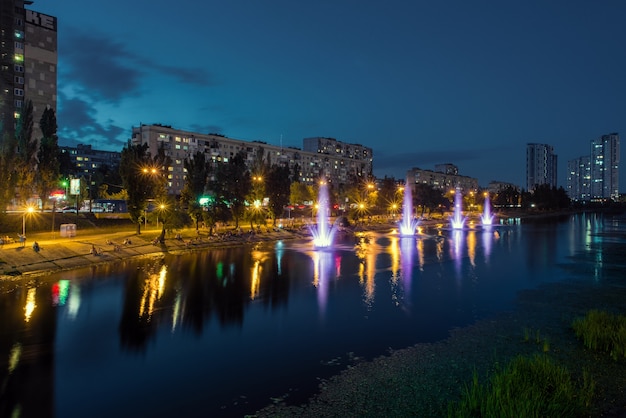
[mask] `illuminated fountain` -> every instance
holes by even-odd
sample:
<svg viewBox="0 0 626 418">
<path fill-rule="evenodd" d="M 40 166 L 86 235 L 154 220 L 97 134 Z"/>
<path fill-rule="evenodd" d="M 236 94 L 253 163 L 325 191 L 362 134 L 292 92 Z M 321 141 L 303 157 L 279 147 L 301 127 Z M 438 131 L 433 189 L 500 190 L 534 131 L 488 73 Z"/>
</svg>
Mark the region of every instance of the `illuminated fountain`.
<svg viewBox="0 0 626 418">
<path fill-rule="evenodd" d="M 493 224 L 493 220 L 494 216 L 491 212 L 491 207 L 490 203 L 489 194 L 485 192 L 484 208 L 483 213 L 481 216 L 481 222 L 483 226 L 490 226 Z"/>
<path fill-rule="evenodd" d="M 454 206 L 454 210 L 453 215 L 451 219 L 451 225 L 453 229 L 463 229 L 465 222 L 466 218 L 462 216 L 462 195 L 460 189 L 457 187 L 455 191 Z"/>
<path fill-rule="evenodd" d="M 325 182 L 320 183 L 318 198 L 317 225 L 313 226 L 310 226 L 310 230 L 313 236 L 313 243 L 316 248 L 327 248 L 332 245 L 335 232 L 335 228 L 328 223 L 329 200 L 327 186 Z"/>
<path fill-rule="evenodd" d="M 399 222 L 399 227 L 400 235 L 405 236 L 412 236 L 414 235 L 419 222 L 418 220 L 413 217 L 413 210 L 412 191 L 410 186 L 407 181 L 404 189 L 403 212 L 403 216 L 401 222 Z"/>
</svg>

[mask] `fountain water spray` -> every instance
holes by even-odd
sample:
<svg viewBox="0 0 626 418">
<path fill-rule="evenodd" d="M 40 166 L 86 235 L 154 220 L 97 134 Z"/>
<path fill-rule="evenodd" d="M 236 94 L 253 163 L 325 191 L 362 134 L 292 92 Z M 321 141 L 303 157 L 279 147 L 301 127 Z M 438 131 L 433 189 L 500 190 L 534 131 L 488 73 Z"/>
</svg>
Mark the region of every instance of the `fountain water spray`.
<svg viewBox="0 0 626 418">
<path fill-rule="evenodd" d="M 494 216 L 491 212 L 491 207 L 490 203 L 489 194 L 485 192 L 484 208 L 483 213 L 481 217 L 481 222 L 483 226 L 489 226 L 493 224 L 493 220 Z"/>
<path fill-rule="evenodd" d="M 407 179 L 404 190 L 403 207 L 403 216 L 399 226 L 400 235 L 405 236 L 413 236 L 418 225 L 419 221 L 413 218 L 413 210 L 412 191 Z"/>
<path fill-rule="evenodd" d="M 317 222 L 316 226 L 311 226 L 310 230 L 313 236 L 313 243 L 316 248 L 326 248 L 332 245 L 335 229 L 329 224 L 328 220 L 329 200 L 327 186 L 325 182 L 320 183 L 318 198 L 318 203 Z"/>
<path fill-rule="evenodd" d="M 457 187 L 455 190 L 454 207 L 453 217 L 451 219 L 451 225 L 453 229 L 463 229 L 465 222 L 466 218 L 462 216 L 462 196 L 460 188 Z"/>
</svg>

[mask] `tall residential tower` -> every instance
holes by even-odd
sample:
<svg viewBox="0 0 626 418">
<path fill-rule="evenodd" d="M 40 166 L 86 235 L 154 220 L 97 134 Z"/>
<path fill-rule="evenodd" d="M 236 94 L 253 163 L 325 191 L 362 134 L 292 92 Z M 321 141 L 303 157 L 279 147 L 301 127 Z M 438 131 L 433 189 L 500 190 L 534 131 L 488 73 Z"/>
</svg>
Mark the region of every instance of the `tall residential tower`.
<svg viewBox="0 0 626 418">
<path fill-rule="evenodd" d="M 557 187 L 557 157 L 552 146 L 544 144 L 527 143 L 526 170 L 526 186 L 528 191 L 534 190 L 536 186 L 546 184 L 552 187 Z"/>
<path fill-rule="evenodd" d="M 618 133 L 610 133 L 612 134 L 603 135 L 599 138 L 591 141 L 591 157 L 590 161 L 591 181 L 591 198 L 594 200 L 612 199 L 617 201 L 619 197 L 619 173 L 620 151 L 620 141 Z"/>
<path fill-rule="evenodd" d="M 0 120 L 2 124 L 2 134 L 14 135 L 17 123 L 22 114 L 24 104 L 27 99 L 33 102 L 33 138 L 40 138 L 39 122 L 44 110 L 49 106 L 56 111 L 57 103 L 57 21 L 55 17 L 25 9 L 33 1 L 23 0 L 0 0 Z"/>
</svg>

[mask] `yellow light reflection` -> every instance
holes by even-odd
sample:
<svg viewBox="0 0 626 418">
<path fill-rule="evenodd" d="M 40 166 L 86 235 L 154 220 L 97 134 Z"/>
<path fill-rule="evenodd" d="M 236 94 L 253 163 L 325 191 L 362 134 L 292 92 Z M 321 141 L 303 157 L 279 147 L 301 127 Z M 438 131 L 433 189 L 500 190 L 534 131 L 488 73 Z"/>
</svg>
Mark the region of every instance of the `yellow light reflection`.
<svg viewBox="0 0 626 418">
<path fill-rule="evenodd" d="M 472 231 L 468 233 L 467 238 L 467 242 L 468 254 L 470 261 L 471 265 L 474 267 L 476 266 L 475 262 L 476 250 L 476 239 L 475 232 Z"/>
<path fill-rule="evenodd" d="M 144 283 L 142 295 L 139 308 L 139 316 L 152 315 L 156 301 L 162 297 L 167 275 L 167 265 L 162 265 L 158 274 L 149 274 Z"/>
<path fill-rule="evenodd" d="M 260 289 L 260 272 L 261 268 L 259 260 L 256 260 L 251 270 L 250 298 L 252 301 L 259 295 Z"/>
<path fill-rule="evenodd" d="M 8 366 L 8 370 L 9 374 L 13 372 L 16 368 L 19 363 L 20 357 L 21 357 L 22 349 L 20 342 L 16 342 L 11 349 L 9 356 Z"/>
<path fill-rule="evenodd" d="M 25 322 L 29 322 L 33 312 L 35 309 L 37 305 L 36 304 L 35 298 L 36 294 L 36 288 L 30 288 L 27 293 L 26 304 L 24 309 L 25 313 Z"/>
</svg>

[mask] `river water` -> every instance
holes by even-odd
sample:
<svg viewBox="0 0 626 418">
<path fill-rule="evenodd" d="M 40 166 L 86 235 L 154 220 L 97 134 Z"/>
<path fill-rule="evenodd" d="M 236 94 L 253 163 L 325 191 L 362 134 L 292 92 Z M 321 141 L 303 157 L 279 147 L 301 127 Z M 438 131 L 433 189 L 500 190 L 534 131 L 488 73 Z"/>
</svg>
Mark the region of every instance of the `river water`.
<svg viewBox="0 0 626 418">
<path fill-rule="evenodd" d="M 0 416 L 67 417 L 188 417 L 241 416 L 249 414 L 278 399 L 297 404 L 312 396 L 320 382 L 352 364 L 386 354 L 390 350 L 447 338 L 450 330 L 513 308 L 518 290 L 535 288 L 544 283 L 568 280 L 600 281 L 602 262 L 582 277 L 573 277 L 577 255 L 615 234 L 606 233 L 626 230 L 625 219 L 590 213 L 532 222 L 511 221 L 489 229 L 462 230 L 430 229 L 413 238 L 403 238 L 391 233 L 371 232 L 341 239 L 330 250 L 316 251 L 309 240 L 271 242 L 181 255 L 168 255 L 0 283 Z"/>
</svg>

